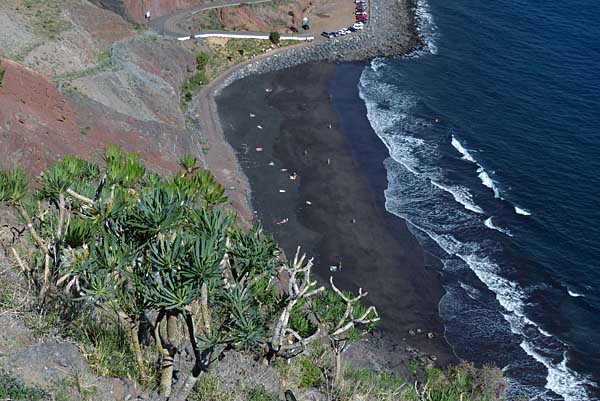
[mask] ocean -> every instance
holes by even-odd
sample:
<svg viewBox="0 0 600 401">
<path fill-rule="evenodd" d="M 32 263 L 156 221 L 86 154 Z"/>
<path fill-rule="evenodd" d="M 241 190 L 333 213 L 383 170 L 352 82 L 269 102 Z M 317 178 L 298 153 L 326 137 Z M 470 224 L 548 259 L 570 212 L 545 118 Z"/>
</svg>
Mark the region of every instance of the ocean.
<svg viewBox="0 0 600 401">
<path fill-rule="evenodd" d="M 510 384 L 509 396 L 541 400 L 600 400 L 600 175 L 600 2 L 593 0 L 552 2 L 498 1 L 489 2 L 418 0 L 419 29 L 424 43 L 423 48 L 402 59 L 376 59 L 362 71 L 358 89 L 373 129 L 387 147 L 391 156 L 384 161 L 389 186 L 385 192 L 386 210 L 408 221 L 409 227 L 426 249 L 442 260 L 445 293 L 438 307 L 444 323 L 446 339 L 459 357 L 479 363 L 492 363 L 502 368 Z"/>
</svg>

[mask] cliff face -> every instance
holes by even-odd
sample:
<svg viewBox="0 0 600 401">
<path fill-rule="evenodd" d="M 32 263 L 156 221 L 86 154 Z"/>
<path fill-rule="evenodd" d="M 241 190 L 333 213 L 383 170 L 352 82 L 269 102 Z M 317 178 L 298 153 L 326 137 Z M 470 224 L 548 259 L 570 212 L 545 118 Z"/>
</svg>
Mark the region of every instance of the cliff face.
<svg viewBox="0 0 600 401">
<path fill-rule="evenodd" d="M 129 20 L 137 22 L 143 22 L 146 11 L 151 11 L 153 18 L 159 17 L 170 13 L 176 10 L 185 8 L 205 2 L 205 0 L 91 0 L 91 2 L 101 7 L 112 11 L 120 15 Z"/>
<path fill-rule="evenodd" d="M 84 150 L 87 154 L 97 143 L 99 133 L 93 132 L 88 135 L 81 135 L 73 111 L 47 78 L 40 74 L 7 59 L 0 59 L 5 73 L 2 87 L 0 87 L 0 147 L 3 151 L 3 156 L 0 160 L 1 167 L 11 167 L 22 166 L 22 161 L 27 161 L 26 165 L 29 172 L 33 175 L 37 174 L 53 159 L 69 153 L 82 153 L 74 150 Z"/>
</svg>

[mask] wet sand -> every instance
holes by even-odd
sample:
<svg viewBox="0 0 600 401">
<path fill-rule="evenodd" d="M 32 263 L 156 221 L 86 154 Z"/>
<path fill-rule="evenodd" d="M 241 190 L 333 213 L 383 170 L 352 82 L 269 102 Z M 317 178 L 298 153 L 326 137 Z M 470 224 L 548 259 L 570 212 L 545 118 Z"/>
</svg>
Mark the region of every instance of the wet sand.
<svg viewBox="0 0 600 401">
<path fill-rule="evenodd" d="M 380 329 L 383 339 L 401 354 L 409 345 L 436 357 L 442 366 L 455 360 L 443 336 L 443 327 L 439 321 L 437 305 L 443 293 L 435 260 L 424 252 L 403 221 L 385 210 L 383 192 L 387 185 L 383 161 L 388 155 L 387 150 L 372 130 L 366 118 L 366 110 L 356 91 L 360 66 L 314 63 L 272 73 L 242 79 L 225 88 L 216 100 L 225 136 L 233 148 L 252 189 L 251 200 L 256 219 L 270 232 L 288 255 L 293 255 L 297 246 L 315 259 L 316 273 L 323 282 L 333 275 L 337 286 L 356 291 L 359 286 L 370 292 L 367 300 L 376 306 L 382 318 Z M 329 265 L 339 265 L 341 260 L 342 269 L 332 274 Z M 409 330 L 420 331 L 416 336 L 409 335 Z M 435 333 L 433 339 L 427 339 L 427 332 Z M 298 175 L 294 181 L 289 178 L 294 173 Z"/>
</svg>

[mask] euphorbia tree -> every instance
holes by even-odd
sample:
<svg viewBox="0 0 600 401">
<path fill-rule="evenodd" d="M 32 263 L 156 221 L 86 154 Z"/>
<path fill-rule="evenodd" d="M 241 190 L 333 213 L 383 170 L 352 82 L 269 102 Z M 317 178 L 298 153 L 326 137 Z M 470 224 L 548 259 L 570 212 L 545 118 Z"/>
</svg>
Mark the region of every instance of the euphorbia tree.
<svg viewBox="0 0 600 401">
<path fill-rule="evenodd" d="M 115 313 L 130 335 L 131 344 L 141 375 L 147 373 L 142 346 L 139 342 L 141 322 L 151 320 L 151 330 L 160 370 L 160 393 L 165 399 L 184 401 L 197 380 L 224 351 L 231 349 L 249 350 L 270 360 L 276 357 L 291 358 L 306 350 L 312 343 L 326 336 L 331 342 L 336 358 L 335 377 L 339 377 L 341 370 L 341 353 L 358 333 L 358 325 L 369 325 L 379 319 L 374 308 L 362 309 L 358 302 L 367 293 L 354 297 L 340 291 L 332 284 L 333 291 L 326 292 L 311 279 L 312 261 L 297 253 L 293 261 L 285 262 L 272 238 L 257 225 L 246 231 L 236 225 L 235 216 L 224 207 L 226 200 L 223 189 L 208 171 L 201 170 L 192 156 L 181 158 L 182 171 L 166 179 L 148 171 L 135 155 L 124 154 L 119 147 L 110 146 L 104 151 L 102 168 L 74 157 L 67 157 L 56 163 L 40 177 L 38 190 L 33 198 L 28 196 L 28 183 L 21 171 L 0 171 L 0 201 L 13 205 L 22 217 L 37 249 L 33 259 L 24 261 L 13 246 L 13 253 L 19 265 L 38 285 L 42 300 L 50 289 L 64 291 L 79 300 L 86 300 Z M 187 375 L 175 382 L 173 373 L 177 357 L 185 346 L 191 347 L 194 363 Z M 286 289 L 281 296 L 275 289 L 275 284 L 283 279 Z"/>
<path fill-rule="evenodd" d="M 359 339 L 369 331 L 380 319 L 374 306 L 365 307 L 360 300 L 367 296 L 368 292 L 363 292 L 361 287 L 357 296 L 349 292 L 342 291 L 335 286 L 332 276 L 330 282 L 332 290 L 320 293 L 311 303 L 311 309 L 319 323 L 323 327 L 332 350 L 334 359 L 333 382 L 335 386 L 339 386 L 343 376 L 343 364 L 342 355 L 349 345 Z"/>
</svg>

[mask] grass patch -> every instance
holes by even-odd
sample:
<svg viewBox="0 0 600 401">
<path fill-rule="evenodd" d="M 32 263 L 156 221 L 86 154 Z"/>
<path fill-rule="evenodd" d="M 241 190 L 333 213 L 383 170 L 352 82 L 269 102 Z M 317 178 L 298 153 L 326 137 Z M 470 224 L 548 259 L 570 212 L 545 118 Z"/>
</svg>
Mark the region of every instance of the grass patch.
<svg viewBox="0 0 600 401">
<path fill-rule="evenodd" d="M 360 369 L 347 366 L 344 379 L 346 384 L 342 392 L 350 396 L 354 393 L 359 393 L 373 397 L 378 400 L 390 400 L 401 399 L 397 396 L 401 394 L 405 396 L 409 393 L 414 393 L 412 387 L 405 379 L 400 376 L 383 372 L 377 372 L 367 369 Z"/>
<path fill-rule="evenodd" d="M 273 394 L 266 390 L 264 386 L 260 386 L 253 389 L 246 391 L 246 396 L 245 401 L 278 401 L 277 395 Z"/>
<path fill-rule="evenodd" d="M 112 60 L 111 58 L 112 54 L 112 50 L 111 48 L 107 48 L 98 53 L 96 57 L 96 63 L 98 67 L 108 67 L 112 66 Z"/>
<path fill-rule="evenodd" d="M 229 392 L 222 388 L 221 384 L 218 378 L 210 374 L 202 374 L 198 380 L 192 392 L 188 397 L 188 401 L 233 401 L 233 395 Z"/>
<path fill-rule="evenodd" d="M 244 62 L 264 53 L 268 49 L 273 49 L 272 44 L 269 40 L 245 39 L 229 39 L 223 44 L 218 44 L 214 42 L 209 42 L 209 46 L 212 50 L 212 54 L 206 72 L 208 79 L 211 80 L 215 78 L 228 68 L 234 65 Z M 293 41 L 280 41 L 277 47 L 285 47 L 297 43 Z"/>
<path fill-rule="evenodd" d="M 211 54 L 200 52 L 196 59 L 197 67 L 197 72 L 187 79 L 182 85 L 180 89 L 180 109 L 185 112 L 194 95 L 205 85 L 214 79 L 230 67 L 248 60 L 265 52 L 267 49 L 272 50 L 274 45 L 268 40 L 238 39 L 229 39 L 223 42 L 213 42 L 209 41 L 209 46 L 211 50 Z M 295 43 L 293 41 L 280 41 L 277 47 L 284 47 Z"/>
<path fill-rule="evenodd" d="M 66 334 L 78 342 L 82 352 L 93 372 L 106 377 L 127 378 L 138 380 L 142 377 L 135 361 L 135 357 L 130 347 L 128 335 L 116 319 L 109 316 L 102 315 L 94 317 L 84 314 L 70 325 L 70 329 Z"/>
<path fill-rule="evenodd" d="M 5 372 L 0 371 L 0 400 L 21 401 L 41 401 L 50 400 L 49 395 L 44 391 L 40 389 L 25 386 L 21 381 Z"/>
<path fill-rule="evenodd" d="M 187 109 L 187 104 L 192 101 L 194 94 L 199 91 L 202 86 L 209 82 L 204 71 L 199 71 L 186 80 L 181 87 L 180 102 L 181 109 L 184 111 Z"/>
<path fill-rule="evenodd" d="M 477 368 L 470 364 L 462 364 L 445 370 L 437 369 L 429 369 L 424 383 L 418 383 L 416 390 L 413 381 L 408 382 L 400 376 L 366 369 L 347 368 L 343 385 L 336 396 L 341 401 L 352 400 L 356 394 L 360 394 L 362 399 L 370 399 L 386 401 L 497 401 L 502 399 L 506 384 L 499 369 L 487 367 Z"/>
</svg>

